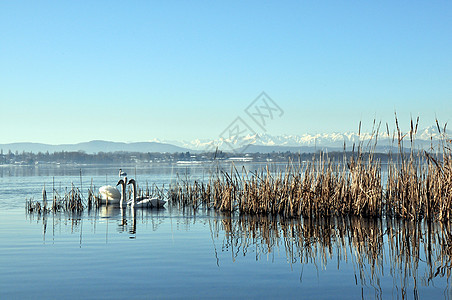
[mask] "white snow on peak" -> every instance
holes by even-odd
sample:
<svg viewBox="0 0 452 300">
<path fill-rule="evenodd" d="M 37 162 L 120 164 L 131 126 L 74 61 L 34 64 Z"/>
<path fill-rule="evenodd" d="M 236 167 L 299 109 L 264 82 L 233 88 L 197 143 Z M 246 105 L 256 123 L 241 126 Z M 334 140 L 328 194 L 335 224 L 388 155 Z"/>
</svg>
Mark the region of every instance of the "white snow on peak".
<svg viewBox="0 0 452 300">
<path fill-rule="evenodd" d="M 214 149 L 217 147 L 222 150 L 226 150 L 252 144 L 258 146 L 276 146 L 299 147 L 309 146 L 310 147 L 335 147 L 342 148 L 344 143 L 348 146 L 368 141 L 375 136 L 367 132 L 361 132 L 361 134 L 354 132 L 336 132 L 332 133 L 317 133 L 313 134 L 305 133 L 297 135 L 272 135 L 267 133 L 239 136 L 219 137 L 215 139 L 200 139 L 177 141 L 166 141 L 157 139 L 153 139 L 154 142 L 167 143 L 194 150 L 198 150 L 202 151 Z M 419 128 L 414 139 L 421 143 L 433 140 L 437 140 L 441 138 L 436 125 L 420 130 Z M 388 145 L 392 141 L 394 132 L 390 132 L 389 137 L 386 130 L 380 130 L 378 137 L 378 144 Z M 409 140 L 409 132 L 402 132 L 402 135 L 408 134 L 404 141 Z M 397 141 L 397 133 L 395 135 Z"/>
</svg>

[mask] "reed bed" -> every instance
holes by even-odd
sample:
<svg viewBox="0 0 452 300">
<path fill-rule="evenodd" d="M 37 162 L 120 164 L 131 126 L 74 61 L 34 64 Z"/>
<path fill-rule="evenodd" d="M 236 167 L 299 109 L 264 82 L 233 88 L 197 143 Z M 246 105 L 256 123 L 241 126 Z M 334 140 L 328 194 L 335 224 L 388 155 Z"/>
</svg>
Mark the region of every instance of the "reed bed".
<svg viewBox="0 0 452 300">
<path fill-rule="evenodd" d="M 98 209 L 102 204 L 101 197 L 94 192 L 95 188 L 92 183 L 88 190 L 86 199 L 81 190 L 81 188 L 77 187 L 73 184 L 71 184 L 71 189 L 65 188 L 64 193 L 61 194 L 53 187 L 53 197 L 50 204 L 47 198 L 47 194 L 45 185 L 42 192 L 42 200 L 26 199 L 25 208 L 27 212 L 32 213 L 61 212 L 59 211 L 75 212 L 79 213 L 86 209 Z M 144 198 L 159 197 L 164 198 L 166 194 L 165 190 L 165 186 L 159 187 L 156 185 L 150 185 L 146 182 L 145 188 L 138 187 L 137 196 L 138 201 Z M 131 199 L 131 191 L 129 188 L 128 193 L 128 198 Z"/>
<path fill-rule="evenodd" d="M 364 163 L 362 159 L 351 160 L 347 169 L 344 164 L 339 164 L 322 156 L 319 161 L 314 161 L 300 165 L 296 167 L 290 162 L 285 170 L 275 174 L 271 172 L 269 167 L 257 173 L 249 173 L 244 170 L 241 175 L 235 168 L 231 173 L 224 172 L 213 177 L 206 183 L 196 181 L 192 183 L 184 181 L 172 185 L 169 191 L 169 197 L 173 203 L 183 206 L 190 206 L 195 209 L 199 207 L 204 207 L 226 212 L 237 212 L 254 215 L 259 214 L 281 215 L 285 217 L 321 217 L 337 215 L 356 215 L 374 217 L 382 216 L 382 201 L 383 190 L 381 182 L 381 167 L 379 162 Z"/>
<path fill-rule="evenodd" d="M 356 216 L 372 218 L 385 216 L 416 220 L 424 219 L 442 221 L 449 221 L 452 217 L 452 166 L 451 141 L 446 138 L 438 123 L 438 130 L 443 136 L 441 152 L 434 153 L 414 151 L 414 140 L 418 125 L 411 122 L 411 131 L 403 136 L 396 117 L 397 131 L 393 134 L 399 146 L 399 153 L 390 159 L 387 166 L 387 173 L 383 173 L 381 161 L 373 157 L 379 134 L 379 126 L 372 133 L 374 145 L 368 146 L 369 152 L 363 152 L 362 142 L 351 155 L 344 155 L 343 161 L 330 160 L 327 153 L 321 153 L 310 161 L 302 163 L 289 162 L 284 171 L 270 172 L 270 165 L 256 172 L 249 172 L 244 169 L 239 171 L 233 166 L 230 172 L 216 171 L 207 182 L 179 180 L 169 188 L 168 197 L 173 204 L 183 207 L 215 209 L 219 211 L 253 215 L 278 215 L 290 218 L 298 217 L 313 218 L 336 216 Z M 403 140 L 409 134 L 412 152 L 406 153 L 403 148 Z"/>
<path fill-rule="evenodd" d="M 65 193 L 61 195 L 54 188 L 53 193 L 53 198 L 51 199 L 51 203 L 48 203 L 46 190 L 44 185 L 42 193 L 42 202 L 38 200 L 36 201 L 32 199 L 27 199 L 25 204 L 25 208 L 27 212 L 32 213 L 44 213 L 65 211 L 70 212 L 79 213 L 87 208 L 89 209 L 100 206 L 100 199 L 96 197 L 93 190 L 93 185 L 88 190 L 88 196 L 86 200 L 84 198 L 80 189 L 72 184 L 71 189 L 65 188 Z"/>
</svg>

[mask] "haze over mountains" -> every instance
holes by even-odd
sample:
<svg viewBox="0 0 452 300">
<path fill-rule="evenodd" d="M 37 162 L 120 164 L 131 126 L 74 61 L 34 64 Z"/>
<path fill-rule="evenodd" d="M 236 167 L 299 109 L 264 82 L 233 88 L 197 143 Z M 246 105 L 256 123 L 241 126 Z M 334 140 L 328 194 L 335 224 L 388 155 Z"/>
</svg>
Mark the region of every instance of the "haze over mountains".
<svg viewBox="0 0 452 300">
<path fill-rule="evenodd" d="M 155 140 L 148 142 L 140 142 L 128 143 L 97 140 L 82 143 L 72 144 L 53 145 L 38 143 L 20 143 L 0 144 L 1 148 L 5 154 L 9 151 L 16 152 L 37 152 L 82 151 L 87 153 L 110 152 L 122 151 L 127 152 L 166 152 L 170 153 L 191 151 L 196 152 L 212 152 L 217 148 L 223 151 L 230 152 L 234 151 L 239 153 L 246 152 L 252 153 L 283 152 L 289 151 L 294 152 L 314 152 L 318 150 L 339 151 L 344 149 L 344 142 L 347 150 L 351 150 L 354 143 L 356 147 L 360 142 L 365 146 L 373 144 L 374 140 L 370 143 L 371 135 L 367 133 L 359 135 L 353 131 L 344 133 L 289 135 L 274 136 L 269 134 L 249 135 L 238 138 L 234 136 L 227 139 L 220 138 L 213 140 L 208 139 L 187 141 L 175 141 Z M 422 149 L 430 149 L 431 145 L 436 146 L 441 137 L 435 125 L 418 131 L 415 141 L 415 148 Z M 389 150 L 397 150 L 397 136 L 394 143 L 392 133 L 389 137 L 386 132 L 381 132 L 378 137 L 378 141 L 376 149 L 379 152 L 385 152 Z M 405 149 L 410 147 L 409 134 L 403 138 Z M 450 137 L 450 130 L 446 134 Z"/>
</svg>

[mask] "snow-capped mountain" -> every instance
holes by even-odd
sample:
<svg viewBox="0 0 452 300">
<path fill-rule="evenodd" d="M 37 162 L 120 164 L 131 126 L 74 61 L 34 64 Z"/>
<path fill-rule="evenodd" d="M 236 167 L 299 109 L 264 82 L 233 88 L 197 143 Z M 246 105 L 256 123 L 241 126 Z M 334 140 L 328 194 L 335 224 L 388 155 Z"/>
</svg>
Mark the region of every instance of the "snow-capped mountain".
<svg viewBox="0 0 452 300">
<path fill-rule="evenodd" d="M 345 147 L 349 149 L 361 143 L 365 146 L 374 144 L 375 140 L 375 136 L 369 133 L 344 132 L 346 133 L 326 133 L 312 134 L 290 135 L 279 135 L 261 134 L 238 136 L 232 136 L 228 138 L 206 139 L 197 139 L 189 141 L 164 141 L 152 140 L 162 142 L 197 151 L 214 151 L 217 147 L 223 151 L 243 149 L 247 148 L 250 149 L 258 147 L 262 150 L 267 147 L 270 151 L 288 151 L 308 149 L 312 150 L 329 149 L 336 150 L 343 149 L 345 142 Z M 437 126 L 432 126 L 418 131 L 413 137 L 415 147 L 421 149 L 426 149 L 437 145 L 442 136 L 439 132 Z M 392 148 L 398 148 L 398 132 L 392 132 L 380 131 L 377 140 L 377 150 L 383 151 Z M 410 132 L 402 132 L 401 134 L 404 147 L 411 147 Z M 450 137 L 450 130 L 445 134 Z"/>
</svg>

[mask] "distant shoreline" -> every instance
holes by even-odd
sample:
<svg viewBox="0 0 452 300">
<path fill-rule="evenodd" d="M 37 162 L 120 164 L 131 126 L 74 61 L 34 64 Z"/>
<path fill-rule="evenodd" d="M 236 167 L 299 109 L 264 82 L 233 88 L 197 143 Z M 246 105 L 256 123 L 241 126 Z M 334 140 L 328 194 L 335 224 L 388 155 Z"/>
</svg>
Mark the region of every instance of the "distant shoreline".
<svg viewBox="0 0 452 300">
<path fill-rule="evenodd" d="M 62 165 L 135 165 L 158 164 L 169 164 L 194 165 L 213 162 L 214 161 L 228 163 L 226 162 L 243 163 L 285 163 L 290 162 L 295 163 L 312 161 L 318 159 L 329 159 L 335 162 L 341 162 L 345 159 L 358 156 L 357 151 L 337 151 L 331 152 L 321 151 L 306 153 L 281 152 L 263 153 L 240 153 L 217 151 L 218 152 L 198 153 L 183 152 L 179 153 L 146 153 L 124 152 L 110 152 L 93 154 L 89 154 L 80 151 L 76 152 L 67 152 L 63 151 L 52 153 L 30 153 L 24 152 L 19 154 L 9 153 L 0 155 L 0 166 L 39 166 Z M 375 159 L 385 163 L 391 160 L 398 160 L 402 156 L 398 153 L 364 152 L 360 154 L 365 160 L 370 154 Z M 414 153 L 416 154 L 423 154 L 423 149 Z M 410 152 L 404 152 L 404 157 Z"/>
</svg>

